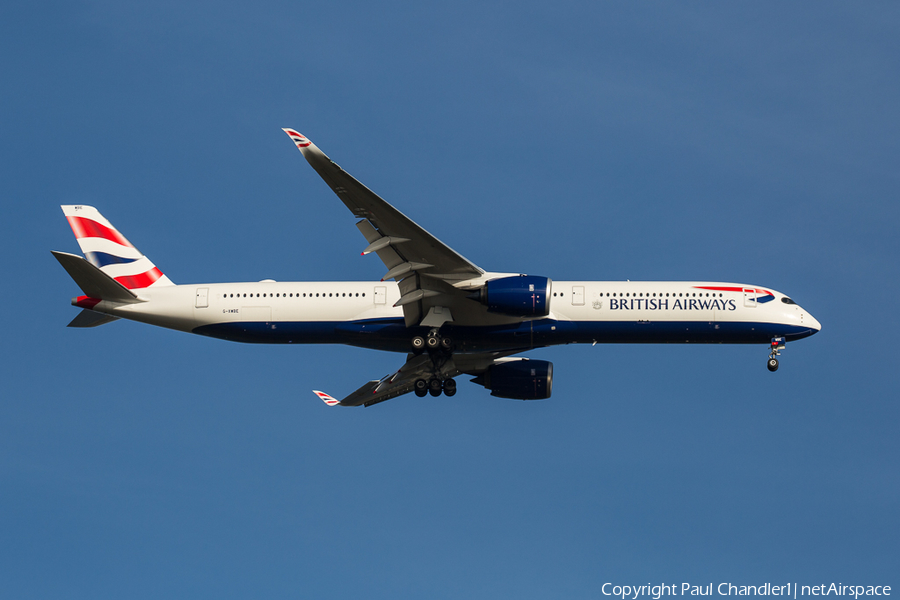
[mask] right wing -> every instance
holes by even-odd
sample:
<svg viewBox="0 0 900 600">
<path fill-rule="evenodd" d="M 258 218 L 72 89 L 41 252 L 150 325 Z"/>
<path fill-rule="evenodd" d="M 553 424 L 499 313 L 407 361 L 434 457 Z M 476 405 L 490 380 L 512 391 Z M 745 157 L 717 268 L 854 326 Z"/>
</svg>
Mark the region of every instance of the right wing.
<svg viewBox="0 0 900 600">
<path fill-rule="evenodd" d="M 429 308 L 436 306 L 451 307 L 465 301 L 467 292 L 455 288 L 452 284 L 482 277 L 484 271 L 447 246 L 355 179 L 327 156 L 307 138 L 292 129 L 284 129 L 308 162 L 356 217 L 362 219 L 356 225 L 369 244 L 362 254 L 377 253 L 388 269 L 382 279 L 396 279 L 402 296 L 396 305 L 403 306 L 407 326 L 419 324 Z"/>
</svg>

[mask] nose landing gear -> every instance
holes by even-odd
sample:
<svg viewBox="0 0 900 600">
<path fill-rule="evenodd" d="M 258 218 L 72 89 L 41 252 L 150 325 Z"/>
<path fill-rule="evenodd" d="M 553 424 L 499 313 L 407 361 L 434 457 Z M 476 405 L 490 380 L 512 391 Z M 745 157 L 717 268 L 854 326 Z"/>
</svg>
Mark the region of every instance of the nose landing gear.
<svg viewBox="0 0 900 600">
<path fill-rule="evenodd" d="M 779 337 L 777 338 L 772 338 L 769 357 L 767 363 L 767 367 L 770 372 L 776 372 L 779 366 L 779 360 L 775 357 L 780 356 L 779 350 L 783 350 L 785 347 L 785 337 Z"/>
</svg>

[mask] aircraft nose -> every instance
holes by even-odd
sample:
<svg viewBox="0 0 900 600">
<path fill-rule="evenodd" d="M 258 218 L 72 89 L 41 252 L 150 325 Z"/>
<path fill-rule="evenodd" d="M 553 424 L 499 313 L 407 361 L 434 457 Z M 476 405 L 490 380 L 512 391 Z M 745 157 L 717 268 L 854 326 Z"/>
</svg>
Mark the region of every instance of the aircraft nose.
<svg viewBox="0 0 900 600">
<path fill-rule="evenodd" d="M 814 333 L 821 331 L 821 323 L 810 314 L 808 312 L 804 320 L 806 325 L 807 325 L 814 330 Z"/>
</svg>

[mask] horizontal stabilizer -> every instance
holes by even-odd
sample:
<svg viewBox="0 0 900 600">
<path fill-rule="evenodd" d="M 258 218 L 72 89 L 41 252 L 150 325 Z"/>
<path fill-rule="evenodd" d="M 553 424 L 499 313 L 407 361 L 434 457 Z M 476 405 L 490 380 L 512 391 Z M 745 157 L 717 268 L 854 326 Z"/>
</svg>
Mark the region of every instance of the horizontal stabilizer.
<svg viewBox="0 0 900 600">
<path fill-rule="evenodd" d="M 90 297 L 110 301 L 130 303 L 139 302 L 135 294 L 130 291 L 121 284 L 95 266 L 79 256 L 57 251 L 51 251 L 56 258 L 86 295 Z"/>
<path fill-rule="evenodd" d="M 68 325 L 68 327 L 84 328 L 95 327 L 114 321 L 119 320 L 119 317 L 96 312 L 88 309 L 83 309 Z"/>
</svg>

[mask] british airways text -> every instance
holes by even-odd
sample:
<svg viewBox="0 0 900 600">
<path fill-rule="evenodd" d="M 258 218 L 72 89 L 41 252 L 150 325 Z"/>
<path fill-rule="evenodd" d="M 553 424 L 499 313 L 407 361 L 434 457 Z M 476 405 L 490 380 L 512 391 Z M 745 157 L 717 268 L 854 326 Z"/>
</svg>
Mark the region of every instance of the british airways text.
<svg viewBox="0 0 900 600">
<path fill-rule="evenodd" d="M 675 299 L 671 305 L 671 310 L 725 310 L 732 311 L 736 310 L 736 302 L 732 299 L 727 300 L 721 299 L 701 299 L 690 298 L 686 299 Z M 639 298 L 622 299 L 618 298 L 610 298 L 609 303 L 610 310 L 670 310 L 670 305 L 669 299 Z"/>
</svg>

